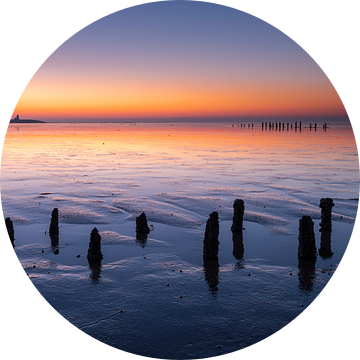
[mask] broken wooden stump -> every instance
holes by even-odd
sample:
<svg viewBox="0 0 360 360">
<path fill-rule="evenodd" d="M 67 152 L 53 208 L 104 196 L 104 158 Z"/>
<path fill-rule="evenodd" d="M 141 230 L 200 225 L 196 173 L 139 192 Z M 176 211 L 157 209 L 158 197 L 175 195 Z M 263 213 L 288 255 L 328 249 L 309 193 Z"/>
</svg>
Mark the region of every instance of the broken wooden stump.
<svg viewBox="0 0 360 360">
<path fill-rule="evenodd" d="M 144 234 L 145 235 L 149 234 L 150 230 L 148 225 L 146 216 L 144 212 L 140 215 L 141 216 L 136 217 L 136 232 L 139 237 L 144 238 Z M 145 237 L 146 239 L 146 236 Z"/>
<path fill-rule="evenodd" d="M 233 223 L 231 229 L 232 233 L 238 232 L 242 232 L 243 228 L 243 217 L 245 208 L 244 203 L 244 201 L 240 199 L 236 199 L 233 204 L 234 211 L 233 218 Z"/>
<path fill-rule="evenodd" d="M 97 229 L 98 228 L 94 228 L 91 233 L 90 236 L 90 240 L 89 245 L 88 252 L 87 256 L 88 260 L 101 260 L 103 257 L 101 250 L 101 237 Z"/>
<path fill-rule="evenodd" d="M 311 260 L 317 258 L 317 253 L 315 239 L 314 228 L 314 224 L 310 216 L 304 215 L 299 221 L 299 234 L 298 241 L 299 239 L 298 254 L 298 259 L 306 259 Z"/>
<path fill-rule="evenodd" d="M 218 212 L 214 212 L 209 215 L 209 219 L 207 220 L 204 238 L 203 245 L 203 256 L 207 258 L 213 258 L 217 257 L 218 253 L 219 246 L 219 242 L 218 238 L 219 234 L 219 221 Z"/>
<path fill-rule="evenodd" d="M 332 223 L 331 219 L 332 215 L 331 213 L 332 211 L 332 207 L 335 206 L 332 198 L 322 198 L 320 201 L 319 207 L 321 208 L 321 216 L 320 231 L 331 231 L 332 227 Z"/>
<path fill-rule="evenodd" d="M 12 220 L 9 217 L 5 219 L 5 222 L 8 234 L 10 239 L 13 246 L 14 248 L 15 246 L 14 229 Z"/>
<path fill-rule="evenodd" d="M 59 225 L 58 217 L 59 213 L 57 208 L 54 208 L 52 212 L 51 219 L 50 228 L 49 226 L 49 231 L 50 235 L 54 235 L 59 234 L 59 228 L 58 223 Z"/>
</svg>

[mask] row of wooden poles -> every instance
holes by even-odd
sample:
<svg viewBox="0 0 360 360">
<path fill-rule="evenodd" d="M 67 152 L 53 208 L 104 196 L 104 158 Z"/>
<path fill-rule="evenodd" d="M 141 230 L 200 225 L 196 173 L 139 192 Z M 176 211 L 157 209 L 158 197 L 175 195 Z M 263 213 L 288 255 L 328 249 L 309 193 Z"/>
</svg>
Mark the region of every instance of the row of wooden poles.
<svg viewBox="0 0 360 360">
<path fill-rule="evenodd" d="M 314 224 L 310 216 L 305 215 L 299 220 L 298 253 L 299 260 L 316 260 L 317 256 L 317 250 L 315 241 Z M 212 212 L 209 216 L 206 224 L 203 243 L 203 257 L 206 259 L 217 259 L 219 250 L 219 219 L 218 212 Z M 243 219 L 245 208 L 244 201 L 240 199 L 236 199 L 233 204 L 234 211 L 231 229 L 233 236 L 233 253 L 236 258 L 241 258 L 243 254 Z M 327 235 L 330 243 L 332 207 L 334 206 L 333 199 L 329 198 L 323 198 L 320 200 L 321 216 L 320 231 Z M 91 232 L 87 257 L 89 261 L 102 259 L 103 255 L 101 251 L 101 236 L 95 227 Z M 136 239 L 145 242 L 150 231 L 144 211 L 140 216 L 136 218 Z M 59 236 L 59 212 L 57 208 L 53 208 L 49 230 L 49 234 L 54 245 L 58 244 Z M 8 233 L 13 246 L 15 246 L 14 230 L 13 223 L 10 218 L 6 218 L 5 221 Z M 329 244 L 327 249 L 322 250 L 329 256 L 331 256 L 331 249 Z"/>
<path fill-rule="evenodd" d="M 298 124 L 297 120 L 294 124 L 287 122 L 288 123 L 282 122 L 261 122 L 262 130 L 268 130 L 266 129 L 273 130 L 281 130 L 281 128 L 284 132 L 286 126 L 286 130 L 293 129 L 294 126 L 295 132 L 298 128 L 301 132 L 302 127 L 302 123 L 301 120 Z M 251 123 L 245 124 L 242 123 L 237 125 L 237 127 L 244 128 L 254 128 L 254 123 L 249 124 Z M 312 124 L 311 122 L 309 126 L 310 130 L 314 128 L 315 132 L 317 129 L 317 123 Z M 322 127 L 325 131 L 328 127 L 328 126 L 325 122 Z M 232 127 L 235 127 L 235 124 L 232 124 Z"/>
</svg>

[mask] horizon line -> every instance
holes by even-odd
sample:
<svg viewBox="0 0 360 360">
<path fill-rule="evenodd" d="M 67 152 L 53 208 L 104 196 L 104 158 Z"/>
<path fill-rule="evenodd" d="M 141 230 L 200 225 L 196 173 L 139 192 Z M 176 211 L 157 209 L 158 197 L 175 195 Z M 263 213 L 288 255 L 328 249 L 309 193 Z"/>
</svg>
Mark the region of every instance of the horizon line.
<svg viewBox="0 0 360 360">
<path fill-rule="evenodd" d="M 151 117 L 123 118 L 77 118 L 73 119 L 69 118 L 52 118 L 50 119 L 33 117 L 29 118 L 19 118 L 19 120 L 37 120 L 52 123 L 62 122 L 63 123 L 82 123 L 87 122 L 91 123 L 100 122 L 126 123 L 147 122 L 163 123 L 168 122 L 242 122 L 246 121 L 261 122 L 277 121 L 281 120 L 282 122 L 286 119 L 289 121 L 328 121 L 332 122 L 336 121 L 341 122 L 346 122 L 350 120 L 346 113 L 345 115 L 292 115 L 288 116 L 284 115 L 254 116 L 197 116 L 175 117 Z M 15 121 L 16 117 L 9 119 Z"/>
</svg>

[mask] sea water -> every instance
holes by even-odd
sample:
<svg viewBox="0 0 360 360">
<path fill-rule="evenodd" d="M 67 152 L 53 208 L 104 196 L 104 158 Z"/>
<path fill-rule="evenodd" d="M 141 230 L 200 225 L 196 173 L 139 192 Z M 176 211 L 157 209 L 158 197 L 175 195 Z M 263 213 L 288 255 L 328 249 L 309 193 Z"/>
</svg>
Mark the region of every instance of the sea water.
<svg viewBox="0 0 360 360">
<path fill-rule="evenodd" d="M 36 287 L 51 305 L 77 327 L 106 344 L 140 355 L 162 358 L 197 358 L 219 355 L 240 349 L 261 340 L 286 325 L 308 306 L 327 283 L 342 258 L 351 235 L 358 204 L 359 182 L 358 156 L 353 132 L 349 123 L 330 123 L 327 129 L 303 123 L 302 128 L 264 129 L 259 122 L 253 125 L 237 123 L 84 123 L 10 124 L 3 149 L 1 168 L 1 193 L 4 216 L 12 219 L 15 229 L 15 250 L 23 267 Z M 299 219 L 305 214 L 313 218 L 317 249 L 321 247 L 319 202 L 322 197 L 332 197 L 335 204 L 332 215 L 331 255 L 318 256 L 315 267 L 305 269 L 298 265 L 297 255 Z M 205 224 L 212 211 L 219 212 L 220 228 L 219 263 L 210 264 L 203 260 L 202 252 Z M 237 255 L 233 250 L 231 226 L 234 199 L 243 199 L 245 204 L 243 239 L 243 253 Z M 86 257 L 90 233 L 95 226 L 100 232 L 104 257 L 99 267 L 90 266 Z M 146 241 L 136 240 L 134 219 L 144 211 L 152 229 Z M 52 243 L 48 235 L 51 212 L 54 207 L 59 209 L 60 235 L 58 244 Z"/>
</svg>

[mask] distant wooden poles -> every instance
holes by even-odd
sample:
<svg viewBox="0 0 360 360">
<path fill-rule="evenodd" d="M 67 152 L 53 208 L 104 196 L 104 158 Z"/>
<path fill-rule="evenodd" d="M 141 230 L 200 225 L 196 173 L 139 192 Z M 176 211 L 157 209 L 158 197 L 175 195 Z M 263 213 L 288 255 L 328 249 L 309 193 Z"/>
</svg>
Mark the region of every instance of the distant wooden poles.
<svg viewBox="0 0 360 360">
<path fill-rule="evenodd" d="M 331 231 L 332 225 L 331 219 L 332 215 L 332 207 L 334 206 L 333 199 L 331 198 L 322 198 L 320 201 L 319 207 L 321 208 L 321 220 L 320 227 L 321 227 L 320 231 Z"/>
<path fill-rule="evenodd" d="M 9 217 L 5 219 L 5 222 L 8 234 L 10 239 L 13 246 L 14 248 L 15 246 L 14 229 L 12 220 Z"/>
<path fill-rule="evenodd" d="M 290 124 L 289 122 L 286 123 L 281 121 L 272 123 L 273 122 L 266 122 L 262 121 L 261 124 L 261 129 L 264 130 L 270 129 L 269 130 L 281 131 L 281 130 L 285 131 L 285 126 L 287 131 L 288 131 L 294 127 L 295 131 L 299 130 L 301 134 L 302 130 L 302 122 L 300 121 L 294 121 L 296 122 Z M 257 127 L 257 125 L 253 123 L 244 124 L 241 123 L 241 124 L 236 126 L 242 128 L 244 128 L 253 129 Z M 316 132 L 317 128 L 317 123 L 312 124 L 312 123 L 307 124 L 309 125 L 305 124 L 304 128 L 309 128 L 310 130 L 315 129 Z M 325 122 L 322 127 L 325 132 L 328 128 L 328 126 Z M 237 125 L 233 124 L 232 123 L 232 127 L 234 127 Z"/>
<path fill-rule="evenodd" d="M 90 235 L 90 239 L 88 251 L 87 256 L 88 260 L 100 260 L 104 257 L 101 251 L 101 237 L 97 229 L 98 228 L 94 228 L 91 233 Z"/>
<path fill-rule="evenodd" d="M 219 221 L 218 212 L 213 212 L 209 215 L 209 219 L 207 220 L 204 238 L 203 245 L 203 256 L 207 258 L 216 258 L 218 255 L 219 246 L 219 242 L 218 238 L 219 236 Z"/>
<path fill-rule="evenodd" d="M 314 223 L 310 216 L 304 215 L 299 221 L 299 235 L 298 239 L 299 241 L 298 252 L 298 256 L 299 260 L 316 260 L 317 256 L 317 252 L 316 248 L 314 228 Z"/>
</svg>

